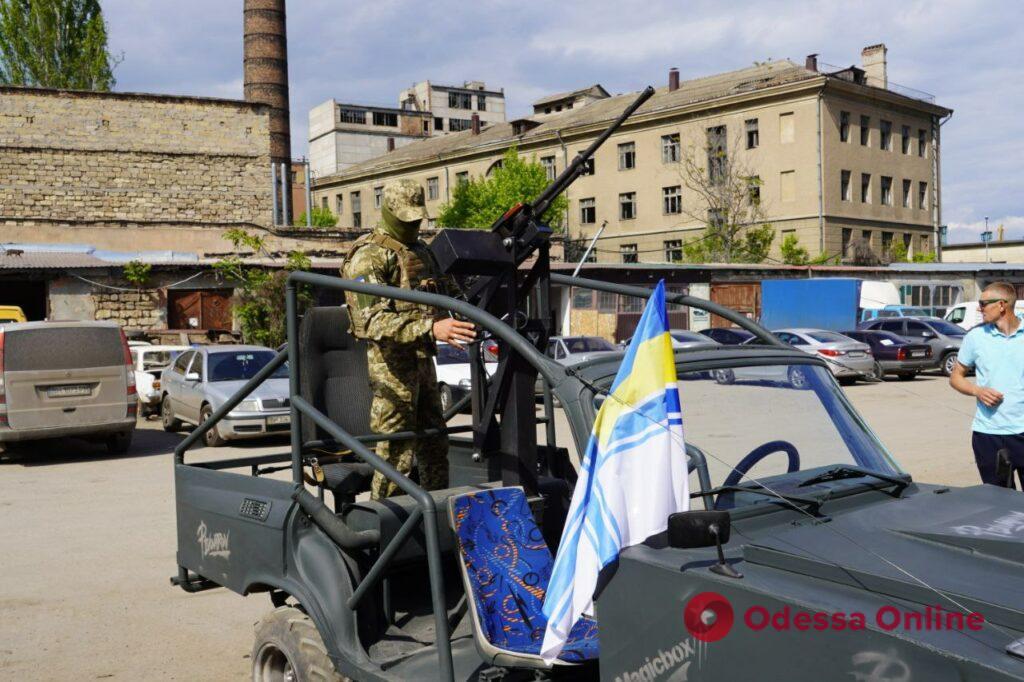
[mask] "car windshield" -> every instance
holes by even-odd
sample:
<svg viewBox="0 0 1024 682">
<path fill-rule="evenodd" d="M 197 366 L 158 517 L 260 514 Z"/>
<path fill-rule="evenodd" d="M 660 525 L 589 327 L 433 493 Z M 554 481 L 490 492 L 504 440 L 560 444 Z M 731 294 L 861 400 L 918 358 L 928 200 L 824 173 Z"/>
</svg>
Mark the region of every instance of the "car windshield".
<svg viewBox="0 0 1024 682">
<path fill-rule="evenodd" d="M 941 320 L 935 320 L 927 322 L 931 328 L 940 333 L 949 336 L 961 336 L 965 335 L 966 331 L 957 325 Z"/>
<path fill-rule="evenodd" d="M 273 360 L 276 354 L 269 350 L 251 350 L 241 351 L 237 350 L 228 352 L 214 352 L 208 354 L 208 380 L 212 382 L 246 380 L 251 379 L 264 367 Z M 272 373 L 272 378 L 288 378 L 287 362 Z"/>
<path fill-rule="evenodd" d="M 586 336 L 588 337 L 565 337 L 563 340 L 569 353 L 581 353 L 603 351 L 613 351 L 617 350 L 611 343 L 600 337 Z"/>
<path fill-rule="evenodd" d="M 804 364 L 774 364 L 757 366 L 740 366 L 709 372 L 679 372 L 684 438 L 687 446 L 704 453 L 711 486 L 763 484 L 782 494 L 811 495 L 825 491 L 813 486 L 801 488 L 800 483 L 835 466 L 856 466 L 893 476 L 902 473 L 897 464 L 845 398 L 826 368 Z M 720 497 L 722 507 L 754 505 L 772 501 L 768 498 L 750 492 Z M 691 493 L 701 490 L 696 471 L 690 475 Z M 855 479 L 828 485 L 852 485 L 862 482 Z M 594 402 L 600 405 L 603 395 Z"/>
<path fill-rule="evenodd" d="M 817 331 L 813 332 L 807 332 L 806 335 L 819 342 L 824 343 L 841 343 L 850 342 L 850 338 L 837 333 L 826 331 Z"/>
<path fill-rule="evenodd" d="M 468 354 L 465 350 L 454 346 L 450 344 L 438 344 L 436 360 L 438 365 L 465 364 L 469 362 Z"/>
<path fill-rule="evenodd" d="M 138 352 L 142 354 L 142 370 L 163 369 L 172 363 L 183 351 L 181 350 L 171 350 L 149 351 L 139 350 Z"/>
</svg>

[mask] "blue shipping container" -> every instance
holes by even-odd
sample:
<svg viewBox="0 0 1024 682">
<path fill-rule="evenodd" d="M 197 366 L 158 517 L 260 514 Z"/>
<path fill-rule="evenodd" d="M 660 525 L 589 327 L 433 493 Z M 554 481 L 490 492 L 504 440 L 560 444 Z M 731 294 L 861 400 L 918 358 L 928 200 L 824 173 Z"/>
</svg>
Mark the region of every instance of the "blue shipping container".
<svg viewBox="0 0 1024 682">
<path fill-rule="evenodd" d="M 800 327 L 807 327 L 839 331 L 855 329 L 858 321 L 861 280 L 850 278 L 823 278 L 817 279 L 782 280 L 765 280 L 761 281 L 762 307 L 761 324 L 771 330 Z"/>
</svg>

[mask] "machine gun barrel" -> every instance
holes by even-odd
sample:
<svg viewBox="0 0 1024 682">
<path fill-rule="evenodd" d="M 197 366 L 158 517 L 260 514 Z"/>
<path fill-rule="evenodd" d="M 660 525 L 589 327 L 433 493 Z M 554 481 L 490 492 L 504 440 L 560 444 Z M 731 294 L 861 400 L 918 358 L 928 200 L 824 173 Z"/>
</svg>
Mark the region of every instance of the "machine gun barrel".
<svg viewBox="0 0 1024 682">
<path fill-rule="evenodd" d="M 553 201 L 567 189 L 582 173 L 585 165 L 604 142 L 647 100 L 655 93 L 654 87 L 648 86 L 588 148 L 578 154 L 561 173 L 545 189 L 531 204 L 515 206 L 495 222 L 492 226 L 492 231 L 506 234 L 513 232 L 518 220 L 533 218 L 539 219 L 548 209 Z"/>
<path fill-rule="evenodd" d="M 532 214 L 538 218 L 544 214 L 554 200 L 568 188 L 579 176 L 583 172 L 585 164 L 590 160 L 600 146 L 645 102 L 656 92 L 652 86 L 647 86 L 640 94 L 600 136 L 586 149 L 578 154 L 573 160 L 534 201 L 531 208 Z"/>
</svg>

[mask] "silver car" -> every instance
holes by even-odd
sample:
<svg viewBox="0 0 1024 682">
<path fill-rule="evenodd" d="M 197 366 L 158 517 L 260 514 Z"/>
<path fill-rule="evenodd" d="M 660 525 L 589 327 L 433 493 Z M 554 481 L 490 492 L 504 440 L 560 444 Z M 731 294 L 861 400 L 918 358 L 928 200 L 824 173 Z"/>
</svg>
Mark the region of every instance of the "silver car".
<svg viewBox="0 0 1024 682">
<path fill-rule="evenodd" d="M 272 349 L 259 346 L 232 345 L 228 346 L 204 346 L 182 353 L 171 366 L 163 371 L 161 379 L 162 392 L 161 414 L 164 430 L 171 432 L 180 430 L 183 422 L 198 425 L 206 420 L 249 380 L 277 355 Z M 207 445 L 213 447 L 222 445 L 228 440 L 257 437 L 273 433 L 288 433 L 290 428 L 290 414 L 288 368 L 285 364 L 204 436 Z"/>
<path fill-rule="evenodd" d="M 701 333 L 687 330 L 674 330 L 668 330 L 673 350 L 682 350 L 705 346 L 709 346 L 721 345 L 720 342 Z M 619 346 L 623 349 L 628 348 L 632 338 L 619 342 Z"/>
<path fill-rule="evenodd" d="M 817 355 L 826 361 L 834 376 L 843 384 L 854 383 L 859 378 L 874 378 L 874 359 L 869 345 L 832 331 L 806 328 L 792 328 L 772 331 L 780 340 L 808 353 Z"/>
<path fill-rule="evenodd" d="M 584 361 L 607 353 L 620 352 L 622 351 L 603 338 L 596 336 L 554 336 L 549 339 L 546 354 L 561 364 L 570 365 Z"/>
</svg>

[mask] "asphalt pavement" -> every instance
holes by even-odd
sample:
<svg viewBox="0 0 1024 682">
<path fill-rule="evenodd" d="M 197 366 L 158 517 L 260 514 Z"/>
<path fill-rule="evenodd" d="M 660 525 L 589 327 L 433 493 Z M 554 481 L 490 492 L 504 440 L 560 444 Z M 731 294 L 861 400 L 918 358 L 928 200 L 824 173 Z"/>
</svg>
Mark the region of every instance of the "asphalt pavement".
<svg viewBox="0 0 1024 682">
<path fill-rule="evenodd" d="M 141 423 L 129 455 L 110 457 L 101 446 L 75 441 L 54 442 L 13 453 L 0 462 L 0 679 L 65 680 L 247 680 L 254 624 L 271 606 L 265 594 L 244 598 L 222 589 L 191 595 L 169 585 L 168 579 L 176 569 L 172 451 L 184 435 L 163 433 L 157 421 Z M 970 449 L 971 400 L 955 393 L 941 376 L 925 376 L 911 382 L 890 381 L 846 387 L 847 395 L 905 470 L 921 482 L 971 486 L 979 482 Z M 287 450 L 287 439 L 277 438 L 212 450 L 198 450 L 194 456 L 206 458 L 260 454 Z M 562 424 L 560 442 L 569 442 Z"/>
</svg>

